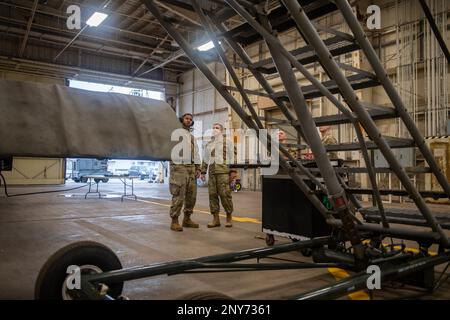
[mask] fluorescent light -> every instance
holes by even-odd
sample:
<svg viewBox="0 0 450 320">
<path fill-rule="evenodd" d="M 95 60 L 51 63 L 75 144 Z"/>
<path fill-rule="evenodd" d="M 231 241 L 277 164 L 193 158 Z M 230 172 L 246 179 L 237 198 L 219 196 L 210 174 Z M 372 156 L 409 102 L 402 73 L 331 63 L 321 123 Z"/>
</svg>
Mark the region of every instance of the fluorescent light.
<svg viewBox="0 0 450 320">
<path fill-rule="evenodd" d="M 104 13 L 99 12 L 95 12 L 85 23 L 91 27 L 96 27 L 100 25 L 106 18 L 108 15 Z"/>
<path fill-rule="evenodd" d="M 197 50 L 202 51 L 207 51 L 213 48 L 214 48 L 214 43 L 211 41 L 208 42 L 198 47 L 197 46 Z"/>
</svg>

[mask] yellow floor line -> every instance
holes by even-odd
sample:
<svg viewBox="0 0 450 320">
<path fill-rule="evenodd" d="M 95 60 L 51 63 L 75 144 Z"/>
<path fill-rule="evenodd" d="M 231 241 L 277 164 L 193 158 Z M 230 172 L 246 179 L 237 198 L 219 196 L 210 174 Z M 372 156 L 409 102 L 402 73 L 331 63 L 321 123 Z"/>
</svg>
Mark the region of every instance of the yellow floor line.
<svg viewBox="0 0 450 320">
<path fill-rule="evenodd" d="M 415 253 L 420 253 L 420 250 L 419 250 L 415 248 L 406 247 L 405 250 L 408 251 Z M 437 254 L 437 253 L 432 251 L 428 251 L 428 254 L 432 256 L 438 255 Z M 394 246 L 394 249 L 399 250 L 403 247 L 400 246 Z M 389 246 L 384 244 L 383 244 L 385 246 Z"/>
<path fill-rule="evenodd" d="M 406 246 L 405 251 L 407 251 L 415 253 L 420 253 L 420 250 L 415 248 L 407 247 Z M 428 251 L 428 254 L 432 256 L 438 255 L 437 254 L 437 253 L 432 251 Z M 402 247 L 399 245 L 395 246 L 392 248 L 399 251 Z M 363 244 L 367 244 L 371 241 L 367 240 L 365 240 L 364 239 Z M 386 247 L 391 246 L 388 244 L 383 243 L 383 246 Z"/>
<path fill-rule="evenodd" d="M 233 221 L 242 222 L 247 222 L 259 224 L 263 223 L 259 220 L 254 218 L 242 217 L 233 216 L 232 219 Z M 168 207 L 170 207 L 170 205 L 165 204 L 157 202 L 139 199 L 136 200 L 141 202 L 158 205 Z M 211 212 L 202 210 L 194 209 L 194 212 L 204 213 L 207 214 L 211 214 L 209 213 Z M 227 216 L 224 214 L 219 214 L 220 216 L 225 217 Z"/>
<path fill-rule="evenodd" d="M 158 205 L 168 207 L 170 207 L 170 205 L 160 203 L 152 201 L 144 200 L 140 199 L 137 199 L 137 201 L 146 203 Z"/>
<path fill-rule="evenodd" d="M 337 281 L 341 280 L 350 276 L 345 270 L 337 268 L 328 268 L 328 270 L 333 276 Z M 370 300 L 369 296 L 366 292 L 362 291 L 358 291 L 347 295 L 353 300 Z"/>
<path fill-rule="evenodd" d="M 345 270 L 337 268 L 328 268 L 328 271 L 333 275 L 335 279 L 339 281 L 340 280 L 346 278 L 350 276 Z M 370 300 L 370 296 L 364 291 L 358 291 L 350 294 L 349 293 L 349 297 L 353 300 Z M 412 252 L 417 253 L 421 252 L 419 250 L 415 248 L 410 248 L 408 247 L 404 250 Z M 397 250 L 401 249 L 401 246 L 394 246 L 394 249 Z M 431 255 L 435 255 L 438 253 L 429 251 L 430 256 Z M 383 246 L 387 247 L 388 245 L 387 244 L 383 244 Z M 365 244 L 369 241 L 364 241 Z"/>
</svg>

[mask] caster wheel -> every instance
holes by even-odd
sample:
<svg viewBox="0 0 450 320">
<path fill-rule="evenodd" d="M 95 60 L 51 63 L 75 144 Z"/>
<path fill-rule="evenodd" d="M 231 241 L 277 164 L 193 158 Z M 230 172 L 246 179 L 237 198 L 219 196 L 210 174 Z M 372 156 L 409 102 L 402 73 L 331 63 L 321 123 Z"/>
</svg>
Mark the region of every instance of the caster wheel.
<svg viewBox="0 0 450 320">
<path fill-rule="evenodd" d="M 304 257 L 311 257 L 312 255 L 312 251 L 313 253 L 312 249 L 308 248 L 304 249 L 301 249 L 300 252 Z"/>
<path fill-rule="evenodd" d="M 275 240 L 274 235 L 268 234 L 266 234 L 266 239 L 265 237 L 266 245 L 269 246 L 273 246 L 275 242 Z"/>
</svg>

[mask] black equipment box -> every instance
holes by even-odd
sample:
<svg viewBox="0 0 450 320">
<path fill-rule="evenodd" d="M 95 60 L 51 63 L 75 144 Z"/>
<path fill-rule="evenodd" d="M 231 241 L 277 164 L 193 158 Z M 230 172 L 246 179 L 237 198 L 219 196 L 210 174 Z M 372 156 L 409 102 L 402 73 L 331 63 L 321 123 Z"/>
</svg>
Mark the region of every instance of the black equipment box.
<svg viewBox="0 0 450 320">
<path fill-rule="evenodd" d="M 263 176 L 262 183 L 262 222 L 263 232 L 269 235 L 276 235 L 297 240 L 303 240 L 311 238 L 330 235 L 331 231 L 331 227 L 326 222 L 324 218 L 290 177 L 287 173 L 270 176 Z M 321 202 L 325 200 L 323 194 L 317 194 Z M 308 184 L 312 181 L 304 181 Z"/>
<path fill-rule="evenodd" d="M 13 157 L 0 157 L 0 172 L 3 171 L 11 171 L 13 166 Z"/>
</svg>

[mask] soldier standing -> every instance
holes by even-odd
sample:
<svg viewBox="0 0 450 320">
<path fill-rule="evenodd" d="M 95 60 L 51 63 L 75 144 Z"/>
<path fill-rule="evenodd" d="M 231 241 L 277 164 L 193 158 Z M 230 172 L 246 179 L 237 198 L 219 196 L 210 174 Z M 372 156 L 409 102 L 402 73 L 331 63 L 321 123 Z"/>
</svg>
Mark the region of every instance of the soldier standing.
<svg viewBox="0 0 450 320">
<path fill-rule="evenodd" d="M 192 228 L 198 228 L 199 225 L 191 220 L 191 216 L 196 202 L 197 188 L 196 180 L 200 175 L 199 155 L 197 145 L 194 137 L 190 131 L 194 123 L 192 114 L 186 113 L 179 119 L 183 126 L 185 136 L 183 141 L 190 141 L 191 153 L 191 159 L 187 163 L 175 164 L 172 160 L 170 164 L 170 177 L 169 181 L 170 187 L 170 192 L 172 196 L 172 200 L 170 210 L 170 216 L 172 219 L 170 229 L 174 231 L 183 231 L 183 227 Z M 180 226 L 178 219 L 184 203 L 184 216 L 182 226 Z"/>
<path fill-rule="evenodd" d="M 229 159 L 233 151 L 233 148 L 230 141 L 223 138 L 223 126 L 216 122 L 213 126 L 213 136 L 210 142 L 206 146 L 201 169 L 202 176 L 202 180 L 204 180 L 208 169 L 209 178 L 208 187 L 210 211 L 213 216 L 213 221 L 207 224 L 208 228 L 219 227 L 220 225 L 219 212 L 220 208 L 219 201 L 219 197 L 226 214 L 226 227 L 232 227 L 232 218 L 233 206 L 230 186 L 229 181 L 229 167 L 226 160 Z"/>
<path fill-rule="evenodd" d="M 285 144 L 287 139 L 286 132 L 283 130 L 278 130 L 278 138 L 280 146 Z M 295 160 L 299 158 L 299 153 L 298 148 L 293 147 L 289 146 L 287 149 L 287 150 Z M 286 159 L 288 159 L 288 157 L 284 155 L 282 156 Z"/>
</svg>

